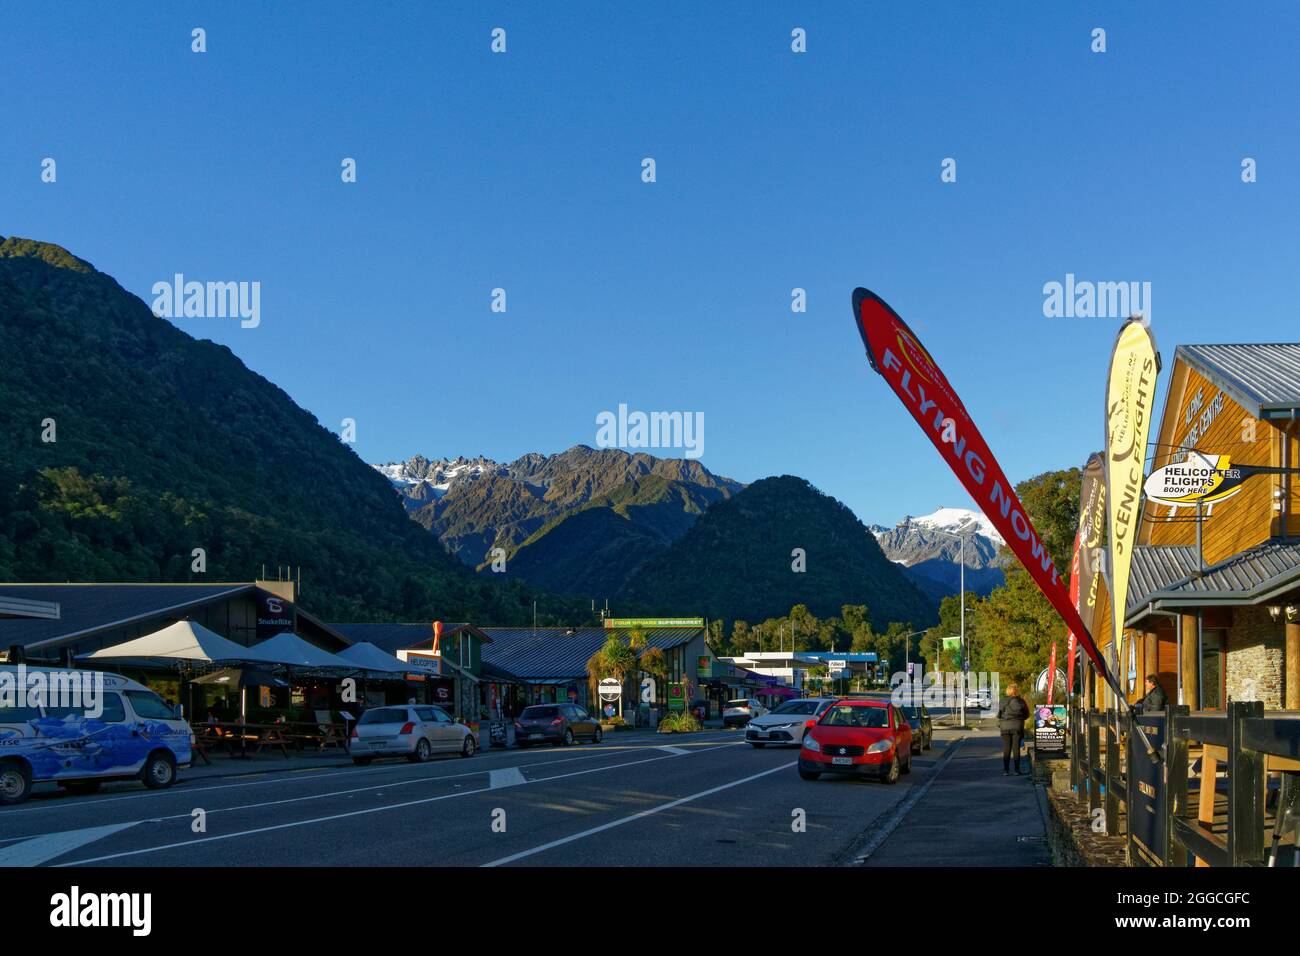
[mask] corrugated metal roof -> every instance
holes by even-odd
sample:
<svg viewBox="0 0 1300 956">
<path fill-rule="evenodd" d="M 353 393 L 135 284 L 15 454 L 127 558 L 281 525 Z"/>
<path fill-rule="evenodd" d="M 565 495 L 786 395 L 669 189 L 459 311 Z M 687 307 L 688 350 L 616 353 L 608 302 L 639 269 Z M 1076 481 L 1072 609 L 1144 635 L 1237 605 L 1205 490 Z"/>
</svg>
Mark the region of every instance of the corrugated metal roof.
<svg viewBox="0 0 1300 956">
<path fill-rule="evenodd" d="M 197 606 L 252 589 L 252 584 L 227 583 L 221 584 L 16 584 L 0 583 L 0 594 L 26 600 L 55 602 L 61 606 L 60 619 L 28 619 L 0 620 L 0 649 L 16 644 L 29 648 L 39 644 L 64 641 L 111 627 L 157 616 L 180 616 Z"/>
<path fill-rule="evenodd" d="M 1300 343 L 1264 344 L 1183 345 L 1178 347 L 1175 358 L 1182 357 L 1217 382 L 1248 408 L 1264 417 L 1267 411 L 1300 409 Z"/>
<path fill-rule="evenodd" d="M 547 678 L 559 680 L 585 680 L 587 661 L 606 643 L 612 630 L 601 628 L 490 628 L 482 628 L 494 641 L 483 646 L 483 660 L 519 679 L 532 680 Z M 700 628 L 662 628 L 645 630 L 646 646 L 667 650 L 687 643 L 704 632 Z"/>
<path fill-rule="evenodd" d="M 1194 574 L 1198 567 L 1197 549 L 1193 546 L 1139 546 L 1134 552 L 1126 610 L 1129 615 L 1146 603 L 1151 595 Z"/>
<path fill-rule="evenodd" d="M 1203 574 L 1191 573 L 1142 599 L 1142 606 L 1193 607 L 1214 604 L 1248 604 L 1259 603 L 1292 588 L 1300 587 L 1300 541 L 1271 540 L 1207 568 Z M 1134 603 L 1129 601 L 1128 620 L 1134 620 Z"/>
</svg>

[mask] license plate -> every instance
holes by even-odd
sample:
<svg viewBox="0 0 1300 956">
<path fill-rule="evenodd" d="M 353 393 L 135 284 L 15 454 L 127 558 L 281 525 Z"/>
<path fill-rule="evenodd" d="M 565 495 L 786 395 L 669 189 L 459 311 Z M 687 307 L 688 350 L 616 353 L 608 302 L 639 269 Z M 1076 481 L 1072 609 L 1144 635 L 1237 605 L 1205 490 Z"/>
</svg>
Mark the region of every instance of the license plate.
<svg viewBox="0 0 1300 956">
<path fill-rule="evenodd" d="M 540 733 L 533 733 L 528 735 L 530 739 L 541 739 L 545 736 Z"/>
<path fill-rule="evenodd" d="M 754 731 L 753 736 L 757 738 L 764 738 L 768 737 L 768 733 L 761 731 Z"/>
<path fill-rule="evenodd" d="M 833 757 L 831 762 L 835 765 L 852 765 L 852 758 L 848 757 Z"/>
</svg>

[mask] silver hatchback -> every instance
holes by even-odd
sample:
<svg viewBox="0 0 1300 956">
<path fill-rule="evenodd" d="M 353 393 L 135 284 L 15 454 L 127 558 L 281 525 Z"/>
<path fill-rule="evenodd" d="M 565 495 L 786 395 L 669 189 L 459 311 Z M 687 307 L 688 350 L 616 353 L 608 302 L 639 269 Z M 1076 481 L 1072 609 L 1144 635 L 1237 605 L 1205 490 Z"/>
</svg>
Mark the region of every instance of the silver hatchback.
<svg viewBox="0 0 1300 956">
<path fill-rule="evenodd" d="M 402 756 L 414 762 L 425 762 L 435 753 L 458 753 L 464 757 L 472 757 L 478 747 L 477 738 L 468 726 L 454 721 L 442 708 L 434 705 L 398 705 L 371 708 L 363 713 L 351 732 L 350 746 L 353 762 L 358 765 L 368 765 L 375 757 Z"/>
</svg>

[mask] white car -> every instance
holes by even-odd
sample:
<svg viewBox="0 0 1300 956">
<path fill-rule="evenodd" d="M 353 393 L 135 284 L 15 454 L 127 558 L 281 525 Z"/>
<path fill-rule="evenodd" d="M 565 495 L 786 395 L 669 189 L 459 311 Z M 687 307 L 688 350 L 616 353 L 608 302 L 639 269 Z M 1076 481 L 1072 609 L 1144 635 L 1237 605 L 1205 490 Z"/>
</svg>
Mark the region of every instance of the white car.
<svg viewBox="0 0 1300 956">
<path fill-rule="evenodd" d="M 434 705 L 397 705 L 372 708 L 364 712 L 351 731 L 350 746 L 353 762 L 358 765 L 367 765 L 377 756 L 403 756 L 414 762 L 425 762 L 435 753 L 458 753 L 464 757 L 474 756 L 479 742 L 470 728 L 453 720 L 442 708 Z"/>
<path fill-rule="evenodd" d="M 735 725 L 745 725 L 751 720 L 769 713 L 768 709 L 764 707 L 755 699 L 735 699 L 725 703 L 723 709 L 723 723 L 724 727 Z"/>
<path fill-rule="evenodd" d="M 981 709 L 985 710 L 992 709 L 993 703 L 991 692 L 984 690 L 979 691 L 970 691 L 965 694 L 964 704 L 966 709 Z"/>
<path fill-rule="evenodd" d="M 786 701 L 768 714 L 752 719 L 746 727 L 745 740 L 757 749 L 768 745 L 779 746 L 791 745 L 796 747 L 801 744 L 809 722 L 815 722 L 838 698 L 806 698 Z"/>
</svg>

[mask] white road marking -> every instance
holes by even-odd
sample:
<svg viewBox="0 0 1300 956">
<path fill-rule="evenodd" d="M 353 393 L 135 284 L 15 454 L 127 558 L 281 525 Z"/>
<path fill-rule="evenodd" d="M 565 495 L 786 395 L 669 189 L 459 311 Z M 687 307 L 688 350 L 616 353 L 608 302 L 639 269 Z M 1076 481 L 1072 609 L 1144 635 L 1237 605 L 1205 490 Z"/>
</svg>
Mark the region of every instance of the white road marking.
<svg viewBox="0 0 1300 956">
<path fill-rule="evenodd" d="M 399 809 L 489 792 L 490 786 L 476 789 L 342 813 L 239 831 L 191 840 L 126 851 L 62 863 L 55 866 L 64 867 L 84 865 L 167 850 L 327 822 Z M 524 781 L 521 786 L 532 785 L 668 759 L 675 759 L 683 755 L 666 754 L 608 766 L 598 767 Z M 704 753 L 712 749 L 722 749 L 733 744 L 723 744 L 716 747 L 690 751 L 686 755 Z M 296 798 L 284 801 L 274 801 L 270 804 L 289 802 L 299 799 L 313 799 L 330 794 L 307 798 Z M 379 789 L 386 785 L 380 786 L 365 789 Z"/>
<path fill-rule="evenodd" d="M 656 748 L 669 753 L 678 754 L 684 754 L 692 752 L 688 749 L 667 745 Z"/>
<path fill-rule="evenodd" d="M 79 829 L 32 837 L 0 850 L 0 867 L 25 867 L 36 866 L 136 824 L 132 822 Z"/>
<path fill-rule="evenodd" d="M 527 781 L 518 767 L 511 767 L 503 769 L 496 769 L 489 771 L 489 789 L 496 789 L 525 784 Z"/>
<path fill-rule="evenodd" d="M 798 761 L 792 762 L 679 799 L 625 817 L 542 845 L 529 850 L 519 852 L 481 865 L 485 867 L 494 867 L 510 863 L 608 830 L 702 798 L 796 766 Z"/>
</svg>

